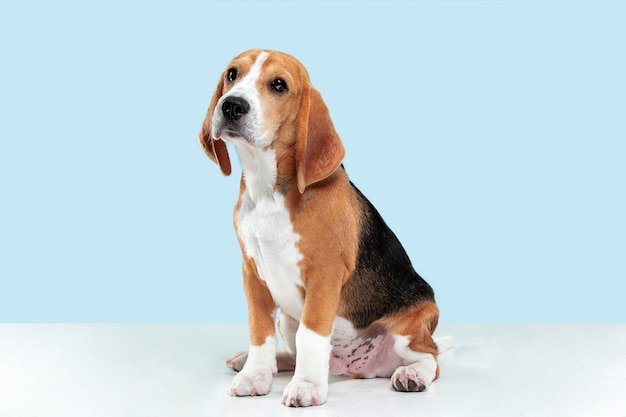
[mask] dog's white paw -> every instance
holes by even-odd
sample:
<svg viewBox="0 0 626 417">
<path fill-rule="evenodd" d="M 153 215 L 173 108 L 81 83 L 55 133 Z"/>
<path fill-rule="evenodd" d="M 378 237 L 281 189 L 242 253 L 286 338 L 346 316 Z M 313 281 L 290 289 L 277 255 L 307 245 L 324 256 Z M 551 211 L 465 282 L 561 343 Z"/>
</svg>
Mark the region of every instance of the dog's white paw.
<svg viewBox="0 0 626 417">
<path fill-rule="evenodd" d="M 226 366 L 236 372 L 238 372 L 242 370 L 244 365 L 246 362 L 248 356 L 248 352 L 239 352 L 230 358 L 226 360 Z"/>
<path fill-rule="evenodd" d="M 291 381 L 286 387 L 283 394 L 283 404 L 292 407 L 302 407 L 325 404 L 328 390 L 327 384 L 319 384 L 303 381 Z"/>
<path fill-rule="evenodd" d="M 433 380 L 422 377 L 415 366 L 410 365 L 408 366 L 402 366 L 396 369 L 396 370 L 391 378 L 392 389 L 401 392 L 418 392 L 425 391 Z"/>
<path fill-rule="evenodd" d="M 230 390 L 230 395 L 235 396 L 254 396 L 265 395 L 269 392 L 273 376 L 272 371 L 268 369 L 266 370 L 256 370 L 252 372 L 246 371 L 242 371 L 235 376 L 232 382 Z"/>
</svg>

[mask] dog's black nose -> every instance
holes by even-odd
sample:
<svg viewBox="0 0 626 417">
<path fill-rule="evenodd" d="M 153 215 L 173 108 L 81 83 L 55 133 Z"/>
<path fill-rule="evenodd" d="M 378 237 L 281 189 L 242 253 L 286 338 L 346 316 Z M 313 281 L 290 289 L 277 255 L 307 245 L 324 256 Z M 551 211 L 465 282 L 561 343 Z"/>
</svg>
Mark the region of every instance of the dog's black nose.
<svg viewBox="0 0 626 417">
<path fill-rule="evenodd" d="M 222 106 L 222 110 L 223 114 L 228 120 L 233 121 L 237 120 L 247 113 L 248 113 L 250 107 L 248 103 L 243 99 L 239 97 L 229 97 L 223 102 Z"/>
</svg>

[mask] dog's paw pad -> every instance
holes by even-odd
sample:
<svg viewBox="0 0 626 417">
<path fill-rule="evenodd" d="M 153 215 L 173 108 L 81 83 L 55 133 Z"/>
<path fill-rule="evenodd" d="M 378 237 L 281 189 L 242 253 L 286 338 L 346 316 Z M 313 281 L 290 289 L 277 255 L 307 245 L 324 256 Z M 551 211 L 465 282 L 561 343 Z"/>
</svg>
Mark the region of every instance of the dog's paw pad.
<svg viewBox="0 0 626 417">
<path fill-rule="evenodd" d="M 399 392 L 420 392 L 424 391 L 428 388 L 425 380 L 419 376 L 417 370 L 410 366 L 404 366 L 397 369 L 394 373 L 391 379 L 392 389 Z"/>
<path fill-rule="evenodd" d="M 270 369 L 265 371 L 247 372 L 239 372 L 234 378 L 231 385 L 230 392 L 230 396 L 253 396 L 266 395 L 269 391 L 272 380 L 272 373 Z"/>
<path fill-rule="evenodd" d="M 283 394 L 283 404 L 290 407 L 304 407 L 324 404 L 326 402 L 327 390 L 319 386 L 321 385 L 303 381 L 297 382 L 292 381 L 286 387 Z"/>
<path fill-rule="evenodd" d="M 248 356 L 247 352 L 239 352 L 230 358 L 226 360 L 226 366 L 236 372 L 242 371 L 241 370 L 246 362 Z"/>
</svg>

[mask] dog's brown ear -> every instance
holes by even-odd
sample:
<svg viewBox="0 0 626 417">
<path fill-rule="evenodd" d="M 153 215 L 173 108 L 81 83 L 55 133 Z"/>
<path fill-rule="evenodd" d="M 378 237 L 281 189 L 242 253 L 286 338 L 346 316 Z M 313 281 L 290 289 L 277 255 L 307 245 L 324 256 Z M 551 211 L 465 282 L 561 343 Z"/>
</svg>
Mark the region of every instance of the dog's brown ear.
<svg viewBox="0 0 626 417">
<path fill-rule="evenodd" d="M 224 78 L 222 77 L 215 91 L 201 130 L 199 134 L 199 141 L 204 151 L 210 159 L 218 165 L 222 173 L 226 176 L 231 175 L 231 163 L 225 142 L 222 140 L 216 140 L 211 136 L 212 122 L 212 116 L 218 101 L 221 97 L 224 83 Z"/>
<path fill-rule="evenodd" d="M 296 145 L 296 159 L 297 185 L 299 190 L 302 194 L 307 186 L 327 178 L 337 170 L 345 154 L 344 148 L 335 130 L 327 108 L 318 91 L 309 85 L 303 93 Z"/>
</svg>

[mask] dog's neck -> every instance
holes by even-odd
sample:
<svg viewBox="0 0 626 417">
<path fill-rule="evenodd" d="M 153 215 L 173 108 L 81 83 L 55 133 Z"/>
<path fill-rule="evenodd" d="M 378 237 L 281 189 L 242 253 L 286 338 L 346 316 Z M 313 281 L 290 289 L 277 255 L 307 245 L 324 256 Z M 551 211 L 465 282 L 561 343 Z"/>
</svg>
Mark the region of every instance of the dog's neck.
<svg viewBox="0 0 626 417">
<path fill-rule="evenodd" d="M 235 146 L 242 166 L 243 174 L 243 179 L 245 183 L 246 189 L 252 200 L 257 201 L 264 198 L 272 198 L 275 192 L 276 188 L 277 164 L 275 151 L 271 148 L 263 149 L 254 148 L 244 143 L 237 143 Z"/>
</svg>

